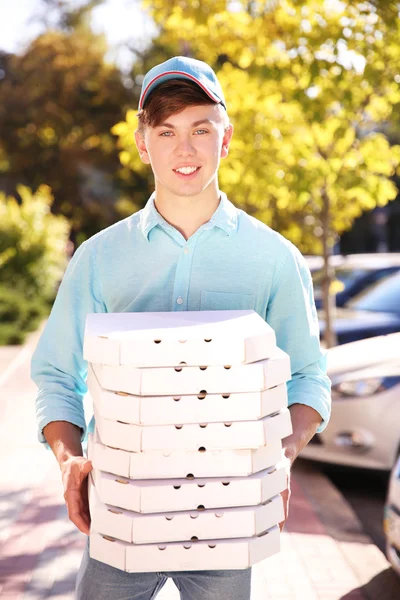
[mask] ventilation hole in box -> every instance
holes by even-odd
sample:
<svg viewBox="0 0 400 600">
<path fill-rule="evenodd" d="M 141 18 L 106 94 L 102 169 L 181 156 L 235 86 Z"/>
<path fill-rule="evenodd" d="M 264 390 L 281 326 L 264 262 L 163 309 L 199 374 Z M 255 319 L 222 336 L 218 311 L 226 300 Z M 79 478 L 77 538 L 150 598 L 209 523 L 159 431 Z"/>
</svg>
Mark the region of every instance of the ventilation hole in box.
<svg viewBox="0 0 400 600">
<path fill-rule="evenodd" d="M 121 484 L 125 484 L 125 485 L 129 484 L 129 481 L 121 479 L 115 479 L 116 482 Z"/>
<path fill-rule="evenodd" d="M 222 485 L 227 486 L 231 483 L 229 482 L 222 482 Z"/>
<path fill-rule="evenodd" d="M 267 531 L 266 531 L 256 534 L 256 537 L 264 537 L 264 536 L 266 537 L 269 533 L 268 529 Z"/>
<path fill-rule="evenodd" d="M 115 509 L 108 509 L 107 508 L 108 512 L 115 514 L 122 514 L 122 512 Z"/>
<path fill-rule="evenodd" d="M 190 473 L 186 475 L 186 479 L 192 480 L 193 478 L 194 480 L 194 475 L 191 473 Z"/>
<path fill-rule="evenodd" d="M 197 542 L 199 541 L 197 536 L 192 536 L 191 539 L 192 542 Z"/>
<path fill-rule="evenodd" d="M 199 369 L 203 371 L 205 371 L 207 368 L 207 366 L 200 366 Z"/>
<path fill-rule="evenodd" d="M 181 365 L 186 365 L 188 364 L 184 361 L 182 361 L 178 364 Z"/>
<path fill-rule="evenodd" d="M 178 340 L 179 343 L 186 343 L 187 340 Z"/>
<path fill-rule="evenodd" d="M 230 396 L 230 394 L 222 394 L 222 396 L 224 399 L 228 399 Z"/>
<path fill-rule="evenodd" d="M 172 516 L 165 516 L 166 520 L 168 521 L 172 521 L 174 517 Z"/>
<path fill-rule="evenodd" d="M 173 399 L 176 403 L 177 402 L 181 400 L 181 397 L 175 396 L 177 397 L 173 397 Z"/>
<path fill-rule="evenodd" d="M 178 490 L 182 487 L 180 485 L 178 486 L 173 486 L 174 489 Z"/>
<path fill-rule="evenodd" d="M 116 395 L 123 396 L 129 396 L 129 394 L 121 391 L 117 392 L 116 391 Z"/>
<path fill-rule="evenodd" d="M 178 431 L 179 430 L 183 428 L 183 425 L 175 425 L 175 427 Z"/>
<path fill-rule="evenodd" d="M 204 339 L 204 341 L 208 343 L 212 341 L 211 337 L 210 339 Z"/>
<path fill-rule="evenodd" d="M 193 519 L 197 519 L 199 515 L 197 514 L 190 514 L 190 518 Z"/>
<path fill-rule="evenodd" d="M 216 548 L 216 545 L 208 545 L 209 548 L 212 549 Z"/>
<path fill-rule="evenodd" d="M 205 484 L 197 484 L 199 488 L 201 488 L 205 487 Z"/>
<path fill-rule="evenodd" d="M 202 511 L 206 509 L 205 508 L 204 505 L 198 505 L 197 509 L 198 511 Z"/>
<path fill-rule="evenodd" d="M 183 544 L 184 549 L 189 549 L 193 546 L 191 544 Z"/>
<path fill-rule="evenodd" d="M 162 340 L 158 339 L 159 340 L 154 340 L 154 343 L 157 344 L 161 343 Z"/>
<path fill-rule="evenodd" d="M 215 515 L 215 517 L 219 518 L 223 517 L 223 513 L 214 513 Z"/>
<path fill-rule="evenodd" d="M 206 390 L 201 390 L 197 396 L 198 399 L 201 400 L 205 398 L 207 394 Z"/>
<path fill-rule="evenodd" d="M 158 549 L 161 551 L 165 550 L 166 548 L 165 544 L 164 546 L 162 546 L 158 545 Z"/>
<path fill-rule="evenodd" d="M 199 425 L 200 428 L 205 428 L 207 427 L 207 423 L 202 423 L 200 424 Z"/>
<path fill-rule="evenodd" d="M 116 540 L 116 539 L 106 535 L 101 536 L 104 538 L 102 539 L 104 539 L 111 542 L 115 542 Z"/>
<path fill-rule="evenodd" d="M 224 365 L 224 369 L 228 369 L 227 370 L 231 369 L 231 365 Z"/>
<path fill-rule="evenodd" d="M 181 372 L 182 371 L 182 367 L 176 367 L 173 369 L 177 372 Z"/>
<path fill-rule="evenodd" d="M 230 426 L 231 428 L 232 423 L 224 423 L 224 426 L 229 428 Z"/>
<path fill-rule="evenodd" d="M 204 447 L 199 447 L 198 451 L 204 453 L 202 452 L 206 452 L 206 448 Z"/>
</svg>

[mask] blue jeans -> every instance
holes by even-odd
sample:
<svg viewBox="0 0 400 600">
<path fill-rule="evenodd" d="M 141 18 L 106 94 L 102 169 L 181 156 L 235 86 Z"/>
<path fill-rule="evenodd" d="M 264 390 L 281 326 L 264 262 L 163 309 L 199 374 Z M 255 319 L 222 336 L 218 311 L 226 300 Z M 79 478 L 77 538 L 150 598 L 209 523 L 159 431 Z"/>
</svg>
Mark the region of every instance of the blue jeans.
<svg viewBox="0 0 400 600">
<path fill-rule="evenodd" d="M 105 564 L 89 557 L 89 550 L 87 543 L 77 578 L 75 594 L 76 600 L 154 600 L 170 576 L 179 590 L 181 600 L 250 600 L 251 578 L 251 569 L 239 570 L 168 572 L 170 573 L 128 573 Z"/>
</svg>

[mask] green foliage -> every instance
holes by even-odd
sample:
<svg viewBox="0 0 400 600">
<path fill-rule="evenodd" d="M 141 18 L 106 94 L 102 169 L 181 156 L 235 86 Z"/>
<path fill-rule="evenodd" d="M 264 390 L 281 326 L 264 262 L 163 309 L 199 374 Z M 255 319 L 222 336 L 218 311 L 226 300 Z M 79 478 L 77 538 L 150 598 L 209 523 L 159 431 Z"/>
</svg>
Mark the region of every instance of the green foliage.
<svg viewBox="0 0 400 600">
<path fill-rule="evenodd" d="M 53 215 L 50 211 L 52 200 L 50 189 L 42 184 L 34 194 L 26 186 L 17 186 L 21 202 L 0 192 L 0 284 L 23 294 L 26 299 L 30 301 L 40 298 L 48 301 L 53 297 L 66 265 L 67 257 L 66 250 L 69 231 L 69 225 L 64 217 Z"/>
<path fill-rule="evenodd" d="M 8 288 L 0 284 L 0 346 L 5 345 L 22 344 L 27 333 L 36 329 L 40 323 L 40 320 L 48 313 L 49 307 L 42 299 L 31 300 L 27 300 L 23 292 L 18 290 Z"/>
<path fill-rule="evenodd" d="M 120 69 L 106 61 L 107 46 L 104 36 L 95 35 L 82 25 L 74 29 L 74 21 L 66 20 L 66 31 L 49 30 L 35 39 L 22 55 L 0 55 L 0 69 L 4 71 L 0 89 L 0 171 L 8 182 L 22 182 L 35 190 L 45 180 L 54 193 L 53 212 L 67 217 L 71 221 L 73 238 L 83 240 L 120 218 L 115 205 L 121 190 L 131 189 L 138 179 L 131 173 L 127 180 L 119 177 L 120 166 L 115 141 L 109 129 L 122 117 L 132 101 L 132 93 L 124 84 Z"/>
<path fill-rule="evenodd" d="M 339 234 L 350 228 L 362 211 L 385 205 L 397 195 L 397 188 L 391 181 L 400 163 L 400 146 L 390 146 L 382 133 L 377 133 L 398 111 L 400 100 L 398 65 L 400 61 L 400 19 L 392 17 L 399 12 L 394 3 L 310 0 L 277 2 L 206 0 L 201 2 L 153 0 L 145 3 L 160 28 L 157 47 L 167 46 L 170 55 L 183 53 L 206 61 L 216 70 L 227 98 L 228 110 L 235 129 L 228 159 L 222 162 L 220 173 L 221 186 L 235 203 L 282 233 L 307 253 L 321 253 L 324 247 L 331 247 Z M 153 183 L 148 168 L 141 164 L 133 143 L 134 113 L 128 110 L 126 121 L 118 123 L 111 131 L 119 137 L 120 159 L 123 165 L 144 176 L 147 170 L 149 191 Z"/>
</svg>

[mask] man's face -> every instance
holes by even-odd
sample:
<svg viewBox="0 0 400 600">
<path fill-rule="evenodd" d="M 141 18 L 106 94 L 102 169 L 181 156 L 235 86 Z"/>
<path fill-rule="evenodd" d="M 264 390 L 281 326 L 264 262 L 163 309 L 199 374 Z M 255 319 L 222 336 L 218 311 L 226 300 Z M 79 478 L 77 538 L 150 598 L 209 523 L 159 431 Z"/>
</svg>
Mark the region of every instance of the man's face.
<svg viewBox="0 0 400 600">
<path fill-rule="evenodd" d="M 165 190 L 176 196 L 195 196 L 201 194 L 217 176 L 220 159 L 227 157 L 229 144 L 233 130 L 231 125 L 226 129 L 221 107 L 217 105 L 201 105 L 188 107 L 181 112 L 170 116 L 163 123 L 156 127 L 147 127 L 143 136 L 136 131 L 135 138 L 142 161 L 151 165 L 155 178 L 157 187 L 162 186 Z"/>
</svg>

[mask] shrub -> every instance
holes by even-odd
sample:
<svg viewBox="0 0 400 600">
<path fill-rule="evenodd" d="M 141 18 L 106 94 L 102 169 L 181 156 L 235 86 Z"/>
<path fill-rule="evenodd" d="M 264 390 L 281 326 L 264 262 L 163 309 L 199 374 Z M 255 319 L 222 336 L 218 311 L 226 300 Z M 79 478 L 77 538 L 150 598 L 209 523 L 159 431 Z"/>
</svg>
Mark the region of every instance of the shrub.
<svg viewBox="0 0 400 600">
<path fill-rule="evenodd" d="M 68 241 L 69 227 L 67 220 L 63 217 L 54 215 L 49 211 L 53 200 L 49 186 L 41 185 L 35 193 L 25 186 L 20 185 L 17 189 L 21 199 L 20 203 L 14 198 L 0 192 L 0 283 L 11 289 L 18 290 L 24 293 L 25 297 L 32 300 L 38 297 L 47 300 L 52 299 L 65 268 L 67 260 L 66 246 Z"/>
</svg>

